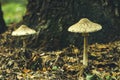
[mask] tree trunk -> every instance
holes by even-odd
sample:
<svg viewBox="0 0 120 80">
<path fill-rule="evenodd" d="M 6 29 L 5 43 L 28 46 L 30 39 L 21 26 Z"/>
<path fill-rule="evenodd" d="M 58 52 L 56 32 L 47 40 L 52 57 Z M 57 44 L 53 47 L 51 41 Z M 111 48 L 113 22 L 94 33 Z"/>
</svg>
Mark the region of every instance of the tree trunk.
<svg viewBox="0 0 120 80">
<path fill-rule="evenodd" d="M 44 46 L 47 44 L 46 48 L 47 47 L 50 49 L 54 49 L 58 47 L 63 47 L 70 44 L 73 44 L 77 46 L 81 46 L 79 45 L 84 41 L 80 41 L 82 40 L 82 37 L 76 34 L 72 33 L 70 33 L 67 31 L 68 27 L 80 20 L 80 19 L 84 17 L 88 18 L 93 21 L 99 23 L 103 26 L 103 30 L 100 31 L 90 36 L 91 38 L 89 39 L 90 43 L 101 42 L 105 42 L 112 41 L 116 39 L 115 37 L 117 36 L 117 40 L 120 35 L 119 31 L 120 29 L 119 27 L 120 23 L 119 17 L 120 12 L 118 11 L 120 7 L 119 5 L 120 3 L 116 0 L 112 5 L 110 1 L 104 0 L 97 1 L 93 0 L 28 0 L 27 10 L 26 14 L 23 18 L 23 23 L 28 25 L 36 29 L 40 32 L 39 35 L 37 44 L 39 43 L 40 46 Z M 114 6 L 117 5 L 116 7 Z M 115 9 L 117 10 L 114 10 Z"/>
<path fill-rule="evenodd" d="M 0 34 L 4 32 L 6 30 L 6 26 L 3 18 L 3 13 L 1 7 L 1 2 L 0 5 Z"/>
</svg>

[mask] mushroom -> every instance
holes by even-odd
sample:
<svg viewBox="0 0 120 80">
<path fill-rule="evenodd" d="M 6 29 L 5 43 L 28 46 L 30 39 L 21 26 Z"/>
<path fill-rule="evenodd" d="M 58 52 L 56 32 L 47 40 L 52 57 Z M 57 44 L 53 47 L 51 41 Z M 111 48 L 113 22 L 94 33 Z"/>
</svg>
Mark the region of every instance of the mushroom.
<svg viewBox="0 0 120 80">
<path fill-rule="evenodd" d="M 25 41 L 25 37 L 28 35 L 31 35 L 36 33 L 36 31 L 30 28 L 25 25 L 21 25 L 18 29 L 12 32 L 12 36 L 21 36 L 21 37 L 23 40 L 23 51 L 25 51 L 26 45 Z"/>
<path fill-rule="evenodd" d="M 95 32 L 101 30 L 102 28 L 103 27 L 99 24 L 93 22 L 86 18 L 82 18 L 80 21 L 75 24 L 74 24 L 68 28 L 68 31 L 78 33 L 82 33 L 82 35 L 84 38 L 84 44 L 83 49 L 84 47 L 83 54 L 83 65 L 87 67 L 88 65 L 88 54 L 87 53 L 88 49 L 87 51 L 88 44 L 87 40 L 88 40 L 89 33 Z"/>
</svg>

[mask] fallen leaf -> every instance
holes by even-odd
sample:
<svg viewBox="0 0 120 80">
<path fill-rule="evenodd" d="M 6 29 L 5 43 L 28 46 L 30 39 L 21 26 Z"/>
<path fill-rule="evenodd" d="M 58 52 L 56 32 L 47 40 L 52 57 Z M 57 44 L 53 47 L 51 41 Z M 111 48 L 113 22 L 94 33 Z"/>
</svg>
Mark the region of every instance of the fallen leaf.
<svg viewBox="0 0 120 80">
<path fill-rule="evenodd" d="M 25 73 L 28 73 L 32 70 L 24 68 L 22 71 Z"/>
</svg>

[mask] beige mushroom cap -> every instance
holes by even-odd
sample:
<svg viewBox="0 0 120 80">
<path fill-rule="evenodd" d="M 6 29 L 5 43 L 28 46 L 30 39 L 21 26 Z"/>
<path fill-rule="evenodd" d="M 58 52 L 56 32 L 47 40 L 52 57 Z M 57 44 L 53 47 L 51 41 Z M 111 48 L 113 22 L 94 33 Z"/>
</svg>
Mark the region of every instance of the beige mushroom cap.
<svg viewBox="0 0 120 80">
<path fill-rule="evenodd" d="M 12 36 L 22 36 L 34 34 L 36 33 L 36 31 L 30 28 L 25 25 L 21 25 L 18 29 L 12 32 Z"/>
<path fill-rule="evenodd" d="M 102 26 L 99 24 L 95 23 L 91 21 L 86 18 L 82 18 L 80 21 L 75 24 L 74 24 L 68 28 L 68 31 L 72 32 L 81 33 L 89 33 L 98 31 L 102 29 Z"/>
</svg>

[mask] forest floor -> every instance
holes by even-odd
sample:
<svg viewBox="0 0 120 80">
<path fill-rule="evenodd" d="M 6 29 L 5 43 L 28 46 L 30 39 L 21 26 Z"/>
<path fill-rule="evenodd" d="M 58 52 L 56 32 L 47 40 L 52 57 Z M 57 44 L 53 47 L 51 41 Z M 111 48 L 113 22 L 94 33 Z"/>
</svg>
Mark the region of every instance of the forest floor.
<svg viewBox="0 0 120 80">
<path fill-rule="evenodd" d="M 91 45 L 89 45 L 88 53 L 89 59 L 89 64 L 87 68 L 84 68 L 83 64 L 82 66 L 82 52 L 83 48 L 79 49 L 73 45 L 71 45 L 61 50 L 53 51 L 43 51 L 39 48 L 26 48 L 25 52 L 23 49 L 24 48 L 16 47 L 15 46 L 13 40 L 14 38 L 14 41 L 18 39 L 11 37 L 11 31 L 8 31 L 3 34 L 0 35 L 0 80 L 120 80 L 120 41 L 116 41 L 105 44 L 100 44 L 96 43 Z"/>
</svg>

